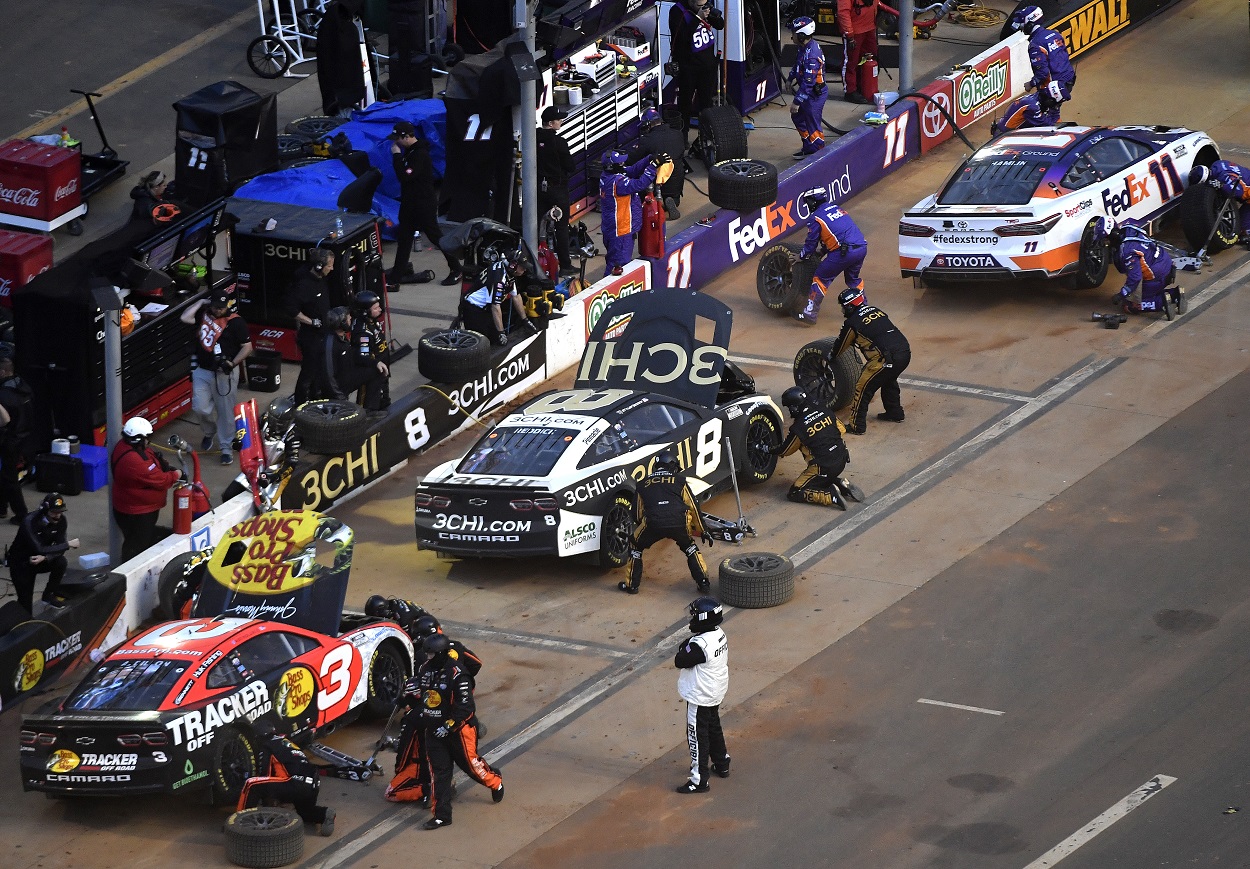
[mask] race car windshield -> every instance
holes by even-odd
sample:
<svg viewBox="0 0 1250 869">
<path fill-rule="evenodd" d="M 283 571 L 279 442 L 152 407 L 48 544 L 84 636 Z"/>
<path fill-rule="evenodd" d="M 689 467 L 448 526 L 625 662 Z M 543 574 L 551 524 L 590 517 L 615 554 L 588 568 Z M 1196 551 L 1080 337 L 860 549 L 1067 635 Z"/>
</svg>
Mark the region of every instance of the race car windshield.
<svg viewBox="0 0 1250 869">
<path fill-rule="evenodd" d="M 144 711 L 157 709 L 186 670 L 186 662 L 147 659 L 110 661 L 103 663 L 84 681 L 65 703 L 64 709 L 74 711 L 93 710 Z"/>
<path fill-rule="evenodd" d="M 458 473 L 540 477 L 548 475 L 556 462 L 579 432 L 573 429 L 551 428 L 526 426 L 522 427 L 500 427 L 487 434 L 462 461 L 457 469 Z"/>
<path fill-rule="evenodd" d="M 955 175 L 940 196 L 938 202 L 942 205 L 1024 205 L 1030 202 L 1040 182 L 1054 161 L 1050 159 L 1022 158 L 1018 155 L 993 154 L 972 158 Z"/>
</svg>

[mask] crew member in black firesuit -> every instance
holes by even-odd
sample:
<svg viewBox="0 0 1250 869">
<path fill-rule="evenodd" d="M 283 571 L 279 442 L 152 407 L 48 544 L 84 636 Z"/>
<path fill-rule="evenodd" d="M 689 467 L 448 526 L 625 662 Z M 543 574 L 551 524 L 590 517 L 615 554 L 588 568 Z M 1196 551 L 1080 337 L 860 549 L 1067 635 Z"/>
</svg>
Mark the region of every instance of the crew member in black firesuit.
<svg viewBox="0 0 1250 869">
<path fill-rule="evenodd" d="M 265 714 L 253 722 L 253 728 L 269 761 L 267 775 L 248 778 L 238 800 L 237 812 L 259 805 L 264 801 L 290 803 L 306 824 L 319 825 L 320 834 L 326 838 L 333 834 L 336 814 L 334 809 L 318 805 L 319 787 L 319 769 L 293 741 L 278 731 L 273 714 Z"/>
<path fill-rule="evenodd" d="M 545 109 L 541 117 L 542 126 L 536 131 L 538 184 L 538 209 L 540 216 L 548 214 L 553 208 L 558 209 L 561 215 L 555 222 L 555 251 L 559 264 L 560 275 L 576 273 L 569 254 L 570 238 L 570 205 L 569 178 L 576 170 L 567 141 L 558 132 L 566 115 L 564 110 L 554 105 Z M 558 276 L 549 275 L 553 280 Z"/>
<path fill-rule="evenodd" d="M 687 782 L 675 789 L 679 793 L 700 793 L 709 791 L 709 767 L 721 778 L 729 777 L 731 758 L 727 750 L 718 708 L 726 695 L 729 681 L 727 637 L 720 627 L 723 620 L 723 607 L 712 597 L 700 597 L 689 604 L 689 628 L 693 635 L 679 647 L 675 655 L 674 664 L 679 669 L 678 692 L 687 705 L 687 736 L 691 760 L 690 776 Z"/>
<path fill-rule="evenodd" d="M 18 602 L 33 615 L 33 592 L 37 574 L 46 572 L 50 575 L 42 597 L 42 602 L 58 608 L 64 605 L 64 599 L 59 594 L 59 585 L 67 569 L 66 550 L 80 546 L 77 538 L 67 539 L 67 522 L 64 517 L 66 502 L 59 493 L 50 493 L 44 497 L 39 507 L 24 516 L 15 539 L 8 551 L 8 563 Z"/>
<path fill-rule="evenodd" d="M 439 247 L 450 269 L 449 275 L 440 282 L 443 286 L 452 286 L 460 281 L 461 265 L 455 257 L 440 247 L 442 233 L 437 220 L 437 197 L 435 188 L 433 164 L 430 155 L 428 142 L 418 137 L 416 128 L 411 122 L 402 121 L 395 124 L 390 137 L 393 141 L 391 146 L 393 167 L 401 188 L 396 254 L 393 267 L 386 275 L 388 285 L 397 290 L 400 283 L 426 283 L 433 279 L 433 273 L 415 273 L 410 263 L 411 252 L 416 232 L 421 231 L 429 241 Z"/>
<path fill-rule="evenodd" d="M 911 361 L 910 345 L 905 337 L 882 310 L 867 303 L 865 291 L 861 288 L 843 290 L 837 298 L 846 319 L 829 359 L 834 359 L 852 345 L 858 348 L 866 360 L 848 409 L 848 419 L 844 430 L 861 436 L 866 430 L 866 418 L 872 397 L 880 390 L 885 412 L 876 415 L 879 420 L 901 423 L 905 419 L 898 380 Z"/>
<path fill-rule="evenodd" d="M 635 529 L 631 543 L 631 561 L 628 581 L 619 582 L 619 589 L 630 594 L 639 593 L 643 569 L 642 552 L 660 539 L 672 539 L 686 555 L 691 576 L 702 593 L 711 590 L 706 565 L 693 536 L 697 533 L 709 547 L 714 543 L 705 528 L 697 504 L 681 471 L 677 457 L 670 449 L 664 449 L 656 456 L 650 474 L 639 484 L 635 505 Z"/>
<path fill-rule="evenodd" d="M 381 595 L 373 594 L 367 599 L 364 609 L 366 615 L 375 618 L 387 619 L 396 622 L 417 643 L 417 635 L 415 629 L 415 622 L 422 616 L 426 615 L 425 609 L 411 601 L 399 598 L 386 598 Z"/>
<path fill-rule="evenodd" d="M 528 319 L 517 285 L 519 279 L 526 275 L 527 268 L 519 253 L 510 253 L 490 263 L 481 273 L 480 286 L 462 297 L 459 307 L 459 313 L 465 328 L 487 335 L 494 335 L 496 345 L 503 346 L 508 343 L 510 330 L 520 323 L 532 334 L 538 331 L 534 323 Z M 503 308 L 505 302 L 511 306 L 506 315 Z"/>
<path fill-rule="evenodd" d="M 382 320 L 382 306 L 380 297 L 371 291 L 363 289 L 354 296 L 355 315 L 352 327 L 351 342 L 356 349 L 359 365 L 363 367 L 380 363 L 388 366 L 385 377 L 368 381 L 361 390 L 358 402 L 369 412 L 385 412 L 391 404 L 389 392 L 389 364 L 391 357 Z"/>
<path fill-rule="evenodd" d="M 294 390 L 294 400 L 298 404 L 314 399 L 326 397 L 327 391 L 324 384 L 325 321 L 331 306 L 327 278 L 335 268 L 335 254 L 330 250 L 318 248 L 311 253 L 311 267 L 299 270 L 287 294 L 287 314 L 298 322 L 296 342 L 302 357 L 300 372 Z"/>
<path fill-rule="evenodd" d="M 424 643 L 435 634 L 446 636 L 438 619 L 427 611 L 415 620 L 412 634 L 419 662 L 428 656 Z M 448 638 L 451 650 L 455 652 L 461 666 L 468 675 L 474 687 L 476 678 L 482 667 L 482 662 L 479 657 L 458 640 Z"/>
<path fill-rule="evenodd" d="M 662 199 L 668 221 L 680 218 L 679 204 L 684 193 L 685 162 L 680 156 L 685 148 L 684 135 L 663 121 L 660 110 L 649 106 L 641 115 L 641 134 L 635 148 L 630 154 L 629 165 L 633 165 L 648 156 L 670 155 L 673 159 L 665 165 L 670 167 L 669 177 L 660 184 Z"/>
<path fill-rule="evenodd" d="M 677 65 L 678 108 L 683 117 L 685 133 L 689 132 L 691 119 L 712 106 L 717 90 L 717 59 L 715 51 L 715 30 L 725 30 L 725 16 L 713 7 L 712 0 L 679 0 L 672 5 L 669 14 L 669 27 L 672 62 Z"/>
<path fill-rule="evenodd" d="M 850 458 L 842 436 L 844 429 L 840 421 L 813 403 L 799 386 L 788 388 L 783 394 L 782 403 L 794 418 L 787 439 L 772 453 L 778 456 L 787 456 L 800 449 L 808 467 L 796 478 L 787 495 L 791 501 L 837 507 L 846 511 L 845 497 L 860 503 L 864 498 L 863 492 L 841 475 Z"/>
<path fill-rule="evenodd" d="M 348 397 L 373 380 L 382 380 L 389 376 L 389 368 L 381 361 L 368 360 L 362 365 L 357 349 L 351 342 L 351 317 L 347 307 L 336 307 L 329 311 L 325 322 L 328 332 L 325 342 L 326 389 L 329 397 L 340 400 L 352 400 Z"/>
<path fill-rule="evenodd" d="M 493 802 L 499 803 L 504 798 L 504 785 L 499 771 L 488 764 L 477 753 L 477 726 L 472 681 L 445 634 L 436 634 L 425 640 L 424 647 L 429 657 L 420 669 L 418 677 L 425 728 L 425 744 L 432 780 L 431 808 L 433 816 L 424 826 L 428 831 L 452 824 L 452 807 L 451 802 L 453 763 L 471 778 L 491 790 Z"/>
</svg>

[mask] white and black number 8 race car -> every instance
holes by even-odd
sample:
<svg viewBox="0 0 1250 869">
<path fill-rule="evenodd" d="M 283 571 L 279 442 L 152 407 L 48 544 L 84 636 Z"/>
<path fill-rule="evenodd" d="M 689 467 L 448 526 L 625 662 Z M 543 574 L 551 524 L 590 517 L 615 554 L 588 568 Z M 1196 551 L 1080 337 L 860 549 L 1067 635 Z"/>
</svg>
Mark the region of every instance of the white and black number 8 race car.
<svg viewBox="0 0 1250 869">
<path fill-rule="evenodd" d="M 735 473 L 742 484 L 762 483 L 772 477 L 777 459 L 769 452 L 783 440 L 782 415 L 773 400 L 755 390 L 754 381 L 726 359 L 732 312 L 716 299 L 693 291 L 665 288 L 625 297 L 607 308 L 590 336 L 574 389 L 549 392 L 536 397 L 502 419 L 463 458 L 440 465 L 419 484 L 415 494 L 415 522 L 418 547 L 450 554 L 497 557 L 593 554 L 604 567 L 622 566 L 629 557 L 635 487 L 662 448 L 671 448 L 679 458 L 693 492 L 701 501 L 732 486 Z M 717 323 L 713 344 L 695 338 L 695 323 L 701 317 Z"/>
</svg>

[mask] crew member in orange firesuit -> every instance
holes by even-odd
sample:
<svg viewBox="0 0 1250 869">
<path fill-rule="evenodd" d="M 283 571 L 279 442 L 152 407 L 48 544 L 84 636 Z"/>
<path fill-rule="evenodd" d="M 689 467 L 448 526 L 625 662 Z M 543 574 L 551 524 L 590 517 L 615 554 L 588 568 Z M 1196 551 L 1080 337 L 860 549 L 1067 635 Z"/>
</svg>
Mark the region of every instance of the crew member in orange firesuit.
<svg viewBox="0 0 1250 869">
<path fill-rule="evenodd" d="M 263 715 L 252 724 L 269 758 L 268 775 L 248 778 L 239 797 L 237 811 L 260 805 L 263 800 L 291 803 L 305 823 L 318 825 L 322 836 L 328 837 L 333 834 L 336 813 L 334 809 L 318 805 L 319 783 L 319 770 L 296 744 L 278 731 L 270 715 Z"/>
<path fill-rule="evenodd" d="M 800 449 L 808 464 L 806 469 L 796 478 L 787 495 L 791 501 L 837 507 L 846 511 L 845 497 L 861 503 L 865 496 L 859 488 L 841 476 L 850 456 L 842 437 L 844 429 L 839 421 L 823 409 L 815 405 L 800 387 L 794 386 L 784 392 L 781 401 L 794 419 L 787 439 L 772 454 L 785 457 Z"/>
<path fill-rule="evenodd" d="M 710 588 L 706 565 L 693 536 L 696 532 L 710 548 L 713 541 L 704 526 L 697 504 L 681 472 L 678 459 L 671 450 L 664 449 L 655 458 L 651 472 L 639 485 L 635 508 L 635 529 L 631 544 L 631 563 L 628 581 L 619 582 L 619 590 L 632 594 L 638 594 L 643 571 L 642 552 L 661 539 L 672 539 L 686 556 L 690 573 L 700 592 L 708 592 Z"/>
<path fill-rule="evenodd" d="M 476 710 L 471 680 L 445 634 L 434 634 L 423 643 L 429 658 L 419 671 L 418 679 L 425 729 L 424 741 L 432 780 L 431 817 L 423 827 L 429 831 L 452 824 L 452 783 L 453 763 L 474 780 L 491 790 L 493 802 L 499 803 L 504 798 L 504 785 L 499 772 L 478 755 Z"/>
</svg>

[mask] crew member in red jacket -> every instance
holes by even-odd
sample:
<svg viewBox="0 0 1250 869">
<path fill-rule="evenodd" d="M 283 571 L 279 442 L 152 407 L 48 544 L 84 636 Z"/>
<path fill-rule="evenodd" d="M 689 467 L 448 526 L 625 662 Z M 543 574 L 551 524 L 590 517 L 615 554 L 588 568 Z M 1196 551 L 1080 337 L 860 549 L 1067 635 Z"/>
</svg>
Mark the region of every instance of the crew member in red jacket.
<svg viewBox="0 0 1250 869">
<path fill-rule="evenodd" d="M 153 544 L 157 519 L 171 487 L 183 477 L 181 471 L 171 469 L 167 462 L 147 443 L 154 430 L 146 419 L 135 417 L 127 421 L 123 429 L 123 436 L 114 449 L 111 460 L 113 479 L 111 490 L 114 516 L 123 535 L 122 562 L 128 561 Z"/>
<path fill-rule="evenodd" d="M 836 11 L 839 27 L 843 37 L 843 54 L 842 75 L 844 87 L 844 101 L 866 105 L 871 101 L 861 93 L 859 78 L 859 67 L 866 55 L 876 56 L 878 49 L 876 22 L 878 10 L 878 0 L 837 0 Z"/>
</svg>

